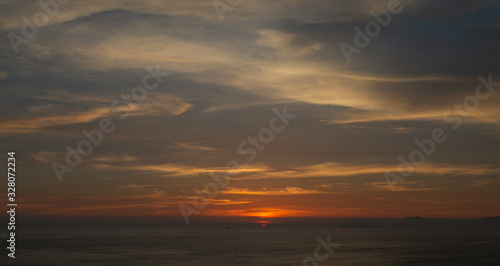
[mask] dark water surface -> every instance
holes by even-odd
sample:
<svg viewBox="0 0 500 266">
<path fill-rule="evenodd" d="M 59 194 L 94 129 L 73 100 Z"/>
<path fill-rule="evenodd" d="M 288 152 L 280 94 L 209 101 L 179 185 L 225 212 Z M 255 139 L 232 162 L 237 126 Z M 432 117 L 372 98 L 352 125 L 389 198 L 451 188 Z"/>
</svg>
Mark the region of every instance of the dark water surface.
<svg viewBox="0 0 500 266">
<path fill-rule="evenodd" d="M 131 228 L 70 229 L 28 230 L 19 231 L 17 240 L 16 259 L 9 259 L 4 249 L 0 261 L 1 265 L 301 265 L 305 258 L 313 256 L 314 250 L 318 246 L 317 237 L 324 239 L 331 234 L 331 242 L 341 244 L 321 265 L 500 265 L 500 230 L 462 229 L 389 229 L 385 228 L 371 229 L 351 229 L 271 228 L 267 227 L 250 229 L 196 228 L 149 228 L 145 229 Z M 5 244 L 2 239 L 2 245 L 5 250 Z M 322 249 L 320 255 L 326 254 Z"/>
</svg>

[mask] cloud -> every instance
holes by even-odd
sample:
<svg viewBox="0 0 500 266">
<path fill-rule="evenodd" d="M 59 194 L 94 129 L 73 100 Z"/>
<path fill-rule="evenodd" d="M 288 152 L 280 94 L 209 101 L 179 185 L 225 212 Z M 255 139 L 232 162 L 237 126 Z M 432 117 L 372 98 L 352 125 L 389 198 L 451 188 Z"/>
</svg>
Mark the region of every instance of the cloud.
<svg viewBox="0 0 500 266">
<path fill-rule="evenodd" d="M 90 165 L 94 167 L 104 169 L 119 169 L 133 171 L 142 171 L 162 174 L 168 177 L 182 177 L 195 176 L 213 173 L 221 173 L 226 172 L 232 174 L 236 174 L 230 179 L 237 180 L 282 179 L 302 179 L 332 177 L 346 177 L 364 175 L 374 175 L 379 176 L 383 181 L 385 172 L 399 173 L 399 165 L 375 164 L 360 164 L 338 163 L 327 162 L 319 164 L 296 167 L 285 170 L 277 170 L 265 165 L 243 165 L 236 169 L 232 170 L 227 170 L 223 167 L 199 167 L 167 163 L 158 165 L 123 165 L 107 164 L 102 161 L 95 160 Z M 500 173 L 500 168 L 493 165 L 481 164 L 439 164 L 427 162 L 422 165 L 414 167 L 415 173 L 438 176 L 449 175 L 482 176 L 491 175 Z M 298 189 L 290 186 L 282 190 L 274 192 L 270 190 L 261 193 L 287 193 L 314 192 Z M 245 192 L 245 189 L 240 189 L 241 194 Z M 247 190 L 246 193 L 254 193 Z"/>
<path fill-rule="evenodd" d="M 493 180 L 477 181 L 475 182 L 471 185 L 468 187 L 474 188 L 478 188 L 487 186 L 491 184 L 492 183 L 494 183 L 500 181 L 500 179 L 491 179 Z"/>
<path fill-rule="evenodd" d="M 212 107 L 205 110 L 203 111 L 208 113 L 213 112 L 231 110 L 250 107 L 266 105 L 281 105 L 294 102 L 296 101 L 282 100 L 280 101 L 275 101 L 255 102 L 251 103 L 231 104 L 229 105 Z"/>
<path fill-rule="evenodd" d="M 414 127 L 408 127 L 394 126 L 390 126 L 394 132 L 399 133 L 410 133 L 414 131 L 415 131 L 416 128 Z"/>
<path fill-rule="evenodd" d="M 389 191 L 387 190 L 400 191 L 431 191 L 441 189 L 443 188 L 433 188 L 425 187 L 424 183 L 420 181 L 409 181 L 402 183 L 398 183 L 393 186 L 390 185 L 386 182 L 372 182 L 366 183 L 363 185 L 369 187 L 369 189 L 374 190 L 384 190 Z"/>
<path fill-rule="evenodd" d="M 332 188 L 332 184 L 321 184 L 319 187 L 327 189 L 331 189 Z"/>
<path fill-rule="evenodd" d="M 320 164 L 298 167 L 284 171 L 267 171 L 261 174 L 255 175 L 249 175 L 242 177 L 236 177 L 239 179 L 243 179 L 298 178 L 339 177 L 343 177 L 361 175 L 379 175 L 382 179 L 385 172 L 399 173 L 399 165 L 369 164 L 358 164 L 338 163 L 326 162 Z M 415 167 L 415 173 L 434 175 L 470 175 L 475 176 L 496 174 L 500 173 L 500 169 L 492 165 L 470 164 L 438 164 L 427 162 L 420 166 Z"/>
<path fill-rule="evenodd" d="M 8 121 L 3 120 L 3 126 L 0 130 L 0 133 L 28 133 L 35 132 L 43 128 L 61 125 L 66 125 L 90 122 L 110 114 L 112 113 L 106 108 L 96 108 L 87 111 L 79 112 L 74 112 L 66 115 L 50 116 L 40 117 L 29 119 L 13 121 L 12 120 Z"/>
<path fill-rule="evenodd" d="M 322 45 L 321 43 L 315 43 L 302 36 L 298 36 L 269 29 L 258 30 L 260 37 L 255 44 L 266 47 L 270 47 L 281 51 L 282 56 L 292 57 L 305 55 L 311 52 L 317 51 L 321 49 Z"/>
<path fill-rule="evenodd" d="M 238 205 L 245 204 L 249 204 L 255 202 L 251 200 L 239 200 L 221 199 L 206 199 L 210 205 L 223 206 Z M 188 199 L 193 200 L 195 198 L 193 197 L 187 197 Z M 188 203 L 192 203 L 192 201 L 191 202 Z"/>
<path fill-rule="evenodd" d="M 30 155 L 34 160 L 45 163 L 51 163 L 54 161 L 64 161 L 67 153 L 65 152 L 56 152 L 40 151 L 42 152 L 31 153 Z"/>
<path fill-rule="evenodd" d="M 146 165 L 124 166 L 119 166 L 107 164 L 98 163 L 96 164 L 92 164 L 93 167 L 105 169 L 119 169 L 135 171 L 142 171 L 163 174 L 168 177 L 185 177 L 194 176 L 213 173 L 227 173 L 234 174 L 239 173 L 243 174 L 264 172 L 270 169 L 268 166 L 262 165 L 244 165 L 236 169 L 232 170 L 228 170 L 224 167 L 202 167 L 190 166 L 175 164 L 167 163 L 159 165 Z"/>
<path fill-rule="evenodd" d="M 103 163 L 122 162 L 133 162 L 138 161 L 138 158 L 135 157 L 127 154 L 122 153 L 120 154 L 111 154 L 104 156 L 91 158 L 93 162 Z"/>
<path fill-rule="evenodd" d="M 186 143 L 178 142 L 177 144 L 176 142 L 176 147 L 178 147 L 180 149 L 190 151 L 217 151 L 217 149 L 212 147 L 201 145 L 196 144 L 192 143 Z"/>
<path fill-rule="evenodd" d="M 37 116 L 33 118 L 27 118 L 15 120 L 4 120 L 0 133 L 32 133 L 48 127 L 76 124 L 91 122 L 97 119 L 106 117 L 111 118 L 116 117 L 120 115 L 127 114 L 127 116 L 149 116 L 172 115 L 179 115 L 189 110 L 193 105 L 183 102 L 180 98 L 166 94 L 157 94 L 142 102 L 129 105 L 118 105 L 114 111 L 109 108 L 97 107 L 84 111 L 76 111 L 63 115 L 47 115 L 47 111 L 52 111 L 57 108 L 53 105 L 33 106 L 28 108 L 39 114 L 44 114 L 47 116 Z M 82 97 L 94 101 L 95 97 Z M 71 102 L 75 99 L 68 96 L 67 100 Z"/>
<path fill-rule="evenodd" d="M 242 6 L 236 11 L 241 15 L 234 18 L 245 21 L 249 14 L 263 16 L 281 9 L 280 17 L 285 18 L 293 14 L 294 23 L 282 25 L 271 24 L 265 28 L 258 24 L 245 27 L 232 26 L 207 19 L 209 13 L 216 17 L 215 12 L 210 4 L 173 3 L 168 7 L 160 1 L 150 1 L 151 5 L 140 5 L 133 1 L 121 4 L 121 9 L 112 9 L 120 3 L 113 1 L 105 4 L 75 1 L 73 4 L 80 16 L 46 31 L 45 35 L 33 42 L 31 53 L 47 55 L 42 61 L 51 62 L 62 68 L 69 68 L 81 71 L 102 71 L 119 68 L 126 69 L 140 68 L 152 62 L 162 63 L 175 72 L 188 73 L 194 80 L 245 90 L 276 102 L 305 102 L 318 105 L 341 105 L 367 110 L 360 119 L 356 114 L 345 122 L 385 121 L 393 119 L 408 120 L 429 119 L 434 120 L 441 119 L 441 108 L 421 108 L 417 110 L 407 110 L 418 99 L 437 101 L 437 97 L 430 98 L 430 93 L 417 91 L 402 99 L 393 99 L 393 95 L 400 96 L 406 86 L 423 82 L 460 83 L 467 79 L 463 76 L 450 73 L 434 73 L 419 68 L 410 73 L 379 72 L 387 69 L 399 70 L 394 60 L 378 60 L 372 57 L 361 67 L 350 68 L 336 62 L 336 57 L 324 56 L 333 53 L 339 54 L 337 36 L 347 33 L 353 35 L 351 24 L 342 25 L 331 21 L 356 22 L 371 19 L 368 11 L 386 8 L 387 1 L 355 1 L 348 4 L 342 1 L 317 1 L 314 8 L 302 1 L 287 1 L 276 3 L 260 1 Z M 328 10 L 337 14 L 334 19 L 313 22 L 309 21 L 312 17 L 318 18 Z M 253 104 L 243 103 L 209 108 L 206 112 L 249 106 Z M 467 5 L 463 6 L 467 11 L 475 10 L 485 4 Z M 331 33 L 330 26 L 336 30 L 328 40 L 318 36 Z M 189 21 L 183 15 L 188 13 L 196 17 Z M 378 67 L 386 61 L 391 64 L 384 68 Z M 124 23 L 103 23 L 110 19 Z M 179 34 L 191 28 L 193 33 Z M 316 32 L 304 31 L 312 26 Z M 239 36 L 230 42 L 226 41 L 232 36 Z M 311 10 L 317 10 L 310 18 Z M 430 3 L 418 5 L 428 7 Z M 331 61 L 324 61 L 326 57 Z"/>
<path fill-rule="evenodd" d="M 387 0 L 366 0 L 336 1 L 321 0 L 313 2 L 315 8 L 311 8 L 311 2 L 296 0 L 274 1 L 257 0 L 241 4 L 234 12 L 227 12 L 224 16 L 230 16 L 232 21 L 242 22 L 252 19 L 268 20 L 275 19 L 298 19 L 305 22 L 321 22 L 336 21 L 341 22 L 365 19 L 369 17 L 369 11 L 373 9 L 379 10 L 387 7 Z M 134 1 L 111 0 L 104 2 L 96 0 L 73 0 L 69 4 L 61 5 L 60 10 L 55 16 L 48 21 L 48 26 L 67 22 L 99 12 L 121 9 L 139 14 L 151 14 L 171 16 L 179 16 L 196 17 L 209 22 L 221 23 L 212 2 L 201 0 L 186 1 L 182 2 L 171 0 L 156 0 Z M 20 17 L 25 16 L 31 19 L 34 13 L 43 10 L 37 3 L 27 0 L 9 1 L 1 3 L 0 21 L 1 29 L 8 30 L 18 30 L 23 25 Z"/>
<path fill-rule="evenodd" d="M 284 195 L 294 195 L 313 194 L 330 193 L 326 192 L 314 190 L 309 190 L 297 187 L 290 187 L 288 186 L 282 189 L 258 190 L 251 190 L 243 188 L 228 187 L 221 192 L 223 194 L 230 194 L 253 195 L 261 195 L 265 196 L 267 195 L 271 196 Z"/>
</svg>

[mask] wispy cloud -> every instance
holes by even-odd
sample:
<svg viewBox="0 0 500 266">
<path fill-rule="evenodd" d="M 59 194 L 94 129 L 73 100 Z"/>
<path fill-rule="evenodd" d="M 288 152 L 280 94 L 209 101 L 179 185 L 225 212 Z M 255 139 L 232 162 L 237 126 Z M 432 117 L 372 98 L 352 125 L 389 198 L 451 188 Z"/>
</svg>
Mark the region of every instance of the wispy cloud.
<svg viewBox="0 0 500 266">
<path fill-rule="evenodd" d="M 325 162 L 326 163 L 300 167 L 284 171 L 266 171 L 265 173 L 257 175 L 248 175 L 240 179 L 286 178 L 302 178 L 325 177 L 341 177 L 361 175 L 374 174 L 382 176 L 386 172 L 391 172 L 398 173 L 399 169 L 399 165 L 367 164 L 352 164 Z M 457 175 L 487 175 L 500 173 L 500 169 L 492 165 L 458 164 L 444 164 L 426 163 L 420 166 L 414 168 L 416 173 L 435 175 L 448 175 L 452 174 Z"/>
<path fill-rule="evenodd" d="M 99 163 L 91 164 L 91 166 L 98 168 L 105 169 L 118 169 L 134 171 L 140 171 L 156 173 L 163 174 L 166 176 L 176 177 L 189 176 L 195 176 L 204 174 L 217 173 L 229 173 L 233 174 L 238 173 L 246 174 L 251 173 L 261 173 L 270 170 L 269 166 L 261 165 L 246 165 L 239 168 L 233 170 L 229 170 L 225 167 L 200 167 L 190 166 L 175 164 L 168 163 L 159 165 L 146 165 L 124 166 L 105 164 Z"/>
<path fill-rule="evenodd" d="M 190 109 L 193 105 L 183 102 L 180 98 L 164 94 L 157 94 L 151 99 L 147 99 L 142 103 L 137 103 L 126 106 L 121 106 L 117 107 L 118 111 L 103 107 L 98 107 L 83 111 L 76 111 L 63 115 L 47 115 L 47 111 L 55 109 L 54 105 L 33 106 L 29 109 L 45 116 L 39 116 L 32 118 L 23 118 L 16 120 L 10 120 L 4 119 L 2 128 L 0 129 L 0 133 L 30 133 L 38 131 L 48 127 L 76 124 L 91 122 L 99 118 L 110 117 L 116 117 L 126 112 L 128 116 L 149 116 L 172 115 L 179 115 Z M 83 99 L 91 101 L 102 101 L 102 98 L 92 97 L 83 97 Z M 74 103 L 75 99 L 66 95 L 68 98 L 56 98 Z M 79 95 L 75 98 L 81 98 Z M 113 102 L 110 99 L 109 103 Z"/>
<path fill-rule="evenodd" d="M 406 182 L 397 184 L 393 189 L 387 182 L 369 182 L 364 184 L 364 187 L 365 186 L 372 190 L 384 190 L 386 191 L 394 189 L 394 191 L 430 191 L 442 189 L 443 188 L 437 188 L 425 187 L 424 183 L 420 181 L 410 181 Z"/>
<path fill-rule="evenodd" d="M 329 193 L 331 192 L 326 192 L 315 190 L 309 190 L 297 187 L 290 187 L 288 186 L 282 189 L 256 190 L 252 190 L 244 188 L 229 187 L 223 190 L 221 194 L 230 194 L 253 195 L 267 195 L 271 196 L 282 195 L 291 195 L 314 194 Z"/>
<path fill-rule="evenodd" d="M 474 188 L 478 188 L 487 186 L 493 183 L 498 182 L 500 181 L 500 179 L 491 179 L 493 180 L 477 181 L 475 182 L 471 185 L 468 187 Z"/>
</svg>

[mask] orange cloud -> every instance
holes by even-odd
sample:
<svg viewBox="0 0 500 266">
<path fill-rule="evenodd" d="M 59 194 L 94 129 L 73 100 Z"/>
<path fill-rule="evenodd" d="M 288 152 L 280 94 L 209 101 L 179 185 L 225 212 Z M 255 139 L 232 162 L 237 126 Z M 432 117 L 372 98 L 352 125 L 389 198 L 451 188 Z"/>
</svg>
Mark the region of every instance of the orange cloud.
<svg viewBox="0 0 500 266">
<path fill-rule="evenodd" d="M 325 192 L 314 190 L 308 190 L 296 187 L 290 187 L 288 186 L 283 189 L 265 190 L 257 190 L 257 191 L 246 189 L 232 187 L 228 187 L 221 192 L 223 194 L 231 194 L 252 195 L 292 195 L 313 194 L 328 193 L 330 192 Z"/>
<path fill-rule="evenodd" d="M 328 176 L 332 177 L 339 176 L 350 176 L 368 174 L 378 174 L 383 175 L 383 173 L 388 172 L 398 173 L 399 169 L 398 170 L 399 165 L 369 164 L 362 165 L 358 164 L 353 164 L 325 162 L 326 163 L 300 167 L 286 171 L 268 171 L 262 174 L 256 175 L 249 175 L 238 179 L 252 179 L 275 178 L 300 178 L 321 177 Z M 436 164 L 428 162 L 420 166 L 415 167 L 415 172 L 425 174 L 430 174 L 443 175 L 447 174 L 466 175 L 484 175 L 500 173 L 500 168 L 497 168 L 491 165 L 477 164 L 462 164 L 458 165 L 454 164 Z"/>
</svg>

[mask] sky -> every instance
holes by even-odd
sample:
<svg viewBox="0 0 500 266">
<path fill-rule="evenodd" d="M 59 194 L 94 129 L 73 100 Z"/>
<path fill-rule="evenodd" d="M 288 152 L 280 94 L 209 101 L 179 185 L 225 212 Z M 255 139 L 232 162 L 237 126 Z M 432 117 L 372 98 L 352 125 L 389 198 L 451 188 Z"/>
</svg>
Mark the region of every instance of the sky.
<svg viewBox="0 0 500 266">
<path fill-rule="evenodd" d="M 8 151 L 16 151 L 17 195 L 20 216 L 152 216 L 181 217 L 180 205 L 199 211 L 195 216 L 253 219 L 298 217 L 401 217 L 414 216 L 456 218 L 499 216 L 500 161 L 500 96 L 494 90 L 500 80 L 500 1 L 394 1 L 329 0 L 231 1 L 188 1 L 88 0 L 52 1 L 44 8 L 35 1 L 0 1 L 0 86 L 0 145 L 5 157 Z M 68 147 L 83 155 L 77 144 L 88 139 L 83 133 L 103 128 L 111 129 L 74 168 L 67 163 Z M 193 204 L 198 192 L 211 195 L 205 186 L 214 182 L 214 173 L 230 174 L 230 180 L 200 209 Z M 409 162 L 411 155 L 425 154 L 425 158 L 408 171 L 400 171 L 401 158 Z M 391 14 L 387 25 L 380 27 L 373 14 Z M 228 170 L 226 166 L 231 160 L 239 163 L 238 169 Z M 260 142 L 252 147 L 248 138 L 256 137 Z M 66 170 L 58 177 L 53 165 Z M 415 143 L 427 143 L 427 153 Z M 401 179 L 389 178 L 388 182 L 387 173 L 397 174 Z M 271 121 L 279 130 L 269 131 Z M 243 152 L 253 148 L 255 157 Z M 0 197 L 7 198 L 7 192 L 3 188 Z M 348 55 L 341 47 L 351 47 Z"/>
</svg>

